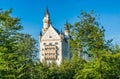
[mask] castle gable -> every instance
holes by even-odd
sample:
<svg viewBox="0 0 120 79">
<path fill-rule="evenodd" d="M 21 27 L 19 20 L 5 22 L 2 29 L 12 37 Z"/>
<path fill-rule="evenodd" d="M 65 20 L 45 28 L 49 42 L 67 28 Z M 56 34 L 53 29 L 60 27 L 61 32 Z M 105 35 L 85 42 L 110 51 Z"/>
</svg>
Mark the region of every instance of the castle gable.
<svg viewBox="0 0 120 79">
<path fill-rule="evenodd" d="M 55 28 L 51 26 L 50 16 L 49 15 L 48 9 L 47 7 L 44 18 L 43 19 L 43 25 L 42 32 L 40 34 L 40 61 L 42 62 L 46 62 L 48 64 L 54 62 L 56 62 L 57 65 L 60 65 L 63 59 L 69 56 L 70 58 L 69 51 L 69 32 L 68 23 L 66 23 L 65 28 L 65 30 L 63 34 L 62 31 L 60 31 Z"/>
<path fill-rule="evenodd" d="M 42 37 L 41 41 L 42 40 L 51 40 L 60 39 L 59 32 L 55 31 L 57 30 L 55 29 L 51 26 L 50 26 Z"/>
</svg>

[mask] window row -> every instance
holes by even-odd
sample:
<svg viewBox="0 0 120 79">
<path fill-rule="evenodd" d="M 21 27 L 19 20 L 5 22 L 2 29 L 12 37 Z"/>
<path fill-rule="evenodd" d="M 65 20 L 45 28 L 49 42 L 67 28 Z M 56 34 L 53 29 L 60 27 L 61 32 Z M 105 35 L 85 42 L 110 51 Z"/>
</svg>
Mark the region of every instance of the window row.
<svg viewBox="0 0 120 79">
<path fill-rule="evenodd" d="M 54 53 L 45 53 L 45 55 L 57 55 Z"/>
<path fill-rule="evenodd" d="M 55 42 L 55 45 L 58 45 L 58 42 Z M 54 45 L 51 43 L 47 44 L 50 45 Z M 45 43 L 43 43 L 43 45 L 48 45 Z"/>
</svg>

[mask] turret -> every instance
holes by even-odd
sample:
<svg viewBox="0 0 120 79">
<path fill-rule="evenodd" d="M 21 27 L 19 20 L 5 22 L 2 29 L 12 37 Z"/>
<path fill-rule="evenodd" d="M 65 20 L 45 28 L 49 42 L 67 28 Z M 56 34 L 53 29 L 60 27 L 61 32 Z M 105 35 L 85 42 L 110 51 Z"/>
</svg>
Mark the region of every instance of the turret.
<svg viewBox="0 0 120 79">
<path fill-rule="evenodd" d="M 66 38 L 69 39 L 70 35 L 70 32 L 68 23 L 67 20 L 64 28 L 64 33 Z"/>
<path fill-rule="evenodd" d="M 42 31 L 44 34 L 50 25 L 50 20 L 48 8 L 47 6 L 44 16 L 43 21 L 43 27 Z"/>
</svg>

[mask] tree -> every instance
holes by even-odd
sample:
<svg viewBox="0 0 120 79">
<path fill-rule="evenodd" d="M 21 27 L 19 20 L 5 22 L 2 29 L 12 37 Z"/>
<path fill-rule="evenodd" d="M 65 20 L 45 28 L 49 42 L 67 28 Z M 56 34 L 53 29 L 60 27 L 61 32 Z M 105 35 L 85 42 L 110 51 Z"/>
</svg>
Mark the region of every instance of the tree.
<svg viewBox="0 0 120 79">
<path fill-rule="evenodd" d="M 74 77 L 76 79 L 120 79 L 120 70 L 119 72 L 120 66 L 120 53 L 119 52 L 114 54 L 110 54 L 109 52 L 102 51 L 106 53 L 107 54 L 102 55 L 100 58 L 100 60 L 97 60 L 86 63 L 83 69 L 78 71 Z"/>
<path fill-rule="evenodd" d="M 89 12 L 91 13 L 83 12 L 81 12 L 81 14 L 78 18 L 81 20 L 77 22 L 73 25 L 71 25 L 71 32 L 72 40 L 70 40 L 71 48 L 71 52 L 73 52 L 79 54 L 79 56 L 82 55 L 80 56 L 84 55 L 82 56 L 87 57 L 87 61 L 88 59 L 88 57 L 97 57 L 101 54 L 98 54 L 98 51 L 101 50 L 109 50 L 108 42 L 106 42 L 104 34 L 105 30 L 104 29 L 96 20 L 96 18 L 93 11 Z M 85 55 L 87 55 L 87 56 L 83 56 Z"/>
<path fill-rule="evenodd" d="M 26 34 L 20 33 L 20 31 L 22 28 L 22 26 L 21 26 L 19 21 L 21 20 L 19 18 L 15 18 L 11 16 L 10 15 L 11 11 L 12 13 L 12 9 L 11 9 L 7 11 L 0 10 L 0 78 L 4 79 L 8 79 L 25 78 L 23 77 L 26 73 L 27 71 L 29 74 L 30 69 L 28 69 L 28 64 L 32 63 L 34 59 L 33 58 L 35 55 L 36 57 L 37 49 L 36 44 L 36 40 L 33 39 L 30 35 Z"/>
<path fill-rule="evenodd" d="M 38 53 L 37 43 L 35 39 L 30 36 L 32 35 L 26 34 L 19 33 L 18 36 L 19 39 L 17 40 L 19 41 L 16 45 L 17 48 L 19 48 L 17 51 L 19 54 L 18 58 L 20 63 L 17 64 L 21 66 L 18 67 L 24 67 L 22 71 L 19 71 L 21 72 L 17 74 L 22 74 L 22 77 L 21 75 L 18 77 L 22 78 L 20 77 L 25 78 L 34 79 L 31 77 L 35 76 L 33 75 L 34 71 L 34 66 L 36 65 L 34 65 L 37 60 L 36 59 L 38 54 L 37 51 Z"/>
<path fill-rule="evenodd" d="M 11 10 L 9 10 L 4 12 L 2 10 L 0 13 L 0 48 L 5 50 L 0 50 L 1 55 L 0 58 L 2 60 L 0 64 L 1 66 L 1 70 L 0 68 L 1 72 L 2 78 L 13 78 L 13 79 L 15 78 L 15 74 L 14 67 L 13 68 L 14 64 L 13 62 L 17 61 L 16 60 L 16 53 L 15 51 L 19 48 L 16 48 L 17 39 L 15 38 L 17 34 L 17 30 L 19 30 L 23 27 L 19 24 L 19 19 L 17 18 L 13 18 L 8 15 L 11 13 Z"/>
</svg>

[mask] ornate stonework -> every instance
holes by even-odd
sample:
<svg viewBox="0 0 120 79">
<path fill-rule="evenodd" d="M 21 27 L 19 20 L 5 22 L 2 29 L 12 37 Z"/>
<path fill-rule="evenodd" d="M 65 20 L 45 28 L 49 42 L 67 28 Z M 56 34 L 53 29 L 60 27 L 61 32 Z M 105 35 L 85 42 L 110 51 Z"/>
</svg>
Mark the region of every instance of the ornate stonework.
<svg viewBox="0 0 120 79">
<path fill-rule="evenodd" d="M 65 28 L 65 33 L 63 33 L 57 30 L 51 25 L 49 16 L 48 9 L 46 9 L 45 15 L 43 19 L 43 26 L 42 33 L 40 35 L 40 61 L 43 62 L 51 63 L 54 62 L 58 65 L 60 65 L 63 59 L 69 57 L 70 52 L 69 51 L 69 34 L 68 30 L 69 32 L 68 28 L 67 30 Z M 67 26 L 66 24 L 67 28 L 69 27 Z"/>
</svg>

